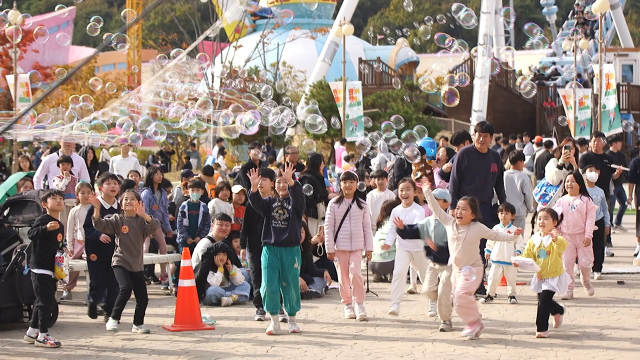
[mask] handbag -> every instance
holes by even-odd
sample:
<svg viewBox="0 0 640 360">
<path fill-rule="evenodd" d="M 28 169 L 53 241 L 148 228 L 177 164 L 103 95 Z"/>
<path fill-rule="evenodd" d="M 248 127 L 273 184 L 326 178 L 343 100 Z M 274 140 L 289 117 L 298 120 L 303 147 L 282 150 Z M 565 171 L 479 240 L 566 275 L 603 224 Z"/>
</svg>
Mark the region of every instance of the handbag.
<svg viewBox="0 0 640 360">
<path fill-rule="evenodd" d="M 562 185 L 563 182 L 557 185 L 553 185 L 544 177 L 536 186 L 533 191 L 533 195 L 534 199 L 540 206 L 544 207 L 548 206 L 551 201 Z"/>
</svg>

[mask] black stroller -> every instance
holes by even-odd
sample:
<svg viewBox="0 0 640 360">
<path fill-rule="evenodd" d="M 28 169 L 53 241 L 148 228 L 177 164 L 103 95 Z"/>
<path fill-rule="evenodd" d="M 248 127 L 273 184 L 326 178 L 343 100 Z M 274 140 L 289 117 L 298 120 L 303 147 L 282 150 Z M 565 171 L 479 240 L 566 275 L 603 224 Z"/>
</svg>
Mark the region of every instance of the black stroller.
<svg viewBox="0 0 640 360">
<path fill-rule="evenodd" d="M 31 318 L 33 304 L 35 300 L 35 296 L 29 271 L 25 271 L 30 255 L 29 247 L 18 234 L 17 229 L 31 226 L 37 217 L 44 213 L 39 200 L 43 190 L 34 190 L 10 197 L 0 206 L 0 323 L 8 323 Z M 52 314 L 49 326 L 53 326 L 57 320 L 58 314 L 58 305 L 56 304 Z"/>
</svg>

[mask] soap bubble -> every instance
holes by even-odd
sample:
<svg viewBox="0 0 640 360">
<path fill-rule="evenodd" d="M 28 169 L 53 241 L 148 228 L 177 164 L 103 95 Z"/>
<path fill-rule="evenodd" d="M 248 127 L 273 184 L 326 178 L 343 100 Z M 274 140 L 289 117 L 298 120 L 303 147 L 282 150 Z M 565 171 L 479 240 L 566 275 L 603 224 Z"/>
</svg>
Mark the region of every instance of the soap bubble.
<svg viewBox="0 0 640 360">
<path fill-rule="evenodd" d="M 49 113 L 42 113 L 38 115 L 36 119 L 36 123 L 43 124 L 48 124 L 52 122 L 53 116 Z"/>
<path fill-rule="evenodd" d="M 113 36 L 115 36 L 111 33 L 107 33 L 109 32 L 103 34 L 103 43 L 107 46 L 112 46 L 113 42 Z"/>
<path fill-rule="evenodd" d="M 477 279 L 475 269 L 471 266 L 464 266 L 460 271 L 460 273 L 465 281 L 471 282 L 476 280 Z"/>
<path fill-rule="evenodd" d="M 634 129 L 634 125 L 633 121 L 625 120 L 623 121 L 622 122 L 622 127 L 623 131 L 629 133 L 633 131 Z"/>
<path fill-rule="evenodd" d="M 537 94 L 537 85 L 530 80 L 528 80 L 522 82 L 519 87 L 519 90 L 522 96 L 526 98 L 531 98 Z"/>
<path fill-rule="evenodd" d="M 412 1 L 413 0 L 404 0 L 403 2 L 403 6 L 406 11 L 411 12 L 413 12 L 412 11 L 414 7 Z"/>
<path fill-rule="evenodd" d="M 260 91 L 260 95 L 262 99 L 266 100 L 274 98 L 273 97 L 273 88 L 269 85 L 265 84 Z"/>
<path fill-rule="evenodd" d="M 106 134 L 108 130 L 107 126 L 103 121 L 98 119 L 99 120 L 93 120 L 89 125 L 89 131 L 98 133 L 99 134 Z"/>
<path fill-rule="evenodd" d="M 153 123 L 149 128 L 146 133 L 146 137 L 159 143 L 163 142 L 166 140 L 167 134 L 168 133 L 166 128 L 163 124 L 157 123 Z"/>
<path fill-rule="evenodd" d="M 317 149 L 315 141 L 311 139 L 306 139 L 302 141 L 301 148 L 303 152 L 307 153 L 316 152 L 316 148 Z"/>
<path fill-rule="evenodd" d="M 32 70 L 28 72 L 28 75 L 29 81 L 32 87 L 39 87 L 41 86 L 43 82 L 42 75 L 36 70 Z"/>
<path fill-rule="evenodd" d="M 523 27 L 523 30 L 529 38 L 533 38 L 544 35 L 543 34 L 543 30 L 536 24 L 532 22 L 528 22 L 530 23 L 526 23 Z"/>
<path fill-rule="evenodd" d="M 55 75 L 56 79 L 61 80 L 65 78 L 67 74 L 67 70 L 63 68 L 59 68 L 54 71 L 54 77 Z"/>
<path fill-rule="evenodd" d="M 49 32 L 47 28 L 43 26 L 39 26 L 35 28 L 33 33 L 34 41 L 37 43 L 43 44 L 47 42 L 49 38 Z"/>
<path fill-rule="evenodd" d="M 104 25 L 104 21 L 102 17 L 100 16 L 92 16 L 90 19 L 90 23 L 95 23 L 100 27 L 102 27 Z"/>
<path fill-rule="evenodd" d="M 444 87 L 441 91 L 441 98 L 442 104 L 448 107 L 454 107 L 458 105 L 460 101 L 460 95 L 458 91 L 455 87 Z"/>
<path fill-rule="evenodd" d="M 137 132 L 132 132 L 128 137 L 128 141 L 131 145 L 136 146 L 140 146 L 142 143 L 144 139 L 142 135 Z"/>
<path fill-rule="evenodd" d="M 418 135 L 418 139 L 421 139 L 428 136 L 428 129 L 423 125 L 415 125 L 413 129 L 417 134 Z"/>
<path fill-rule="evenodd" d="M 436 17 L 436 21 L 440 24 L 442 25 L 446 24 L 446 17 L 444 15 L 440 14 L 439 13 Z"/>
<path fill-rule="evenodd" d="M 392 152 L 398 154 L 402 148 L 403 144 L 402 143 L 399 139 L 395 138 L 393 138 L 389 141 L 388 145 L 388 149 Z"/>
<path fill-rule="evenodd" d="M 421 154 L 417 146 L 413 144 L 409 145 L 408 145 L 402 150 L 402 154 L 405 159 L 411 163 L 417 163 L 421 161 Z"/>
<path fill-rule="evenodd" d="M 506 47 L 501 48 L 498 55 L 501 66 L 506 70 L 515 70 L 515 60 L 516 52 L 514 48 L 509 46 L 504 46 Z"/>
<path fill-rule="evenodd" d="M 69 34 L 62 32 L 61 32 L 56 35 L 56 42 L 61 46 L 69 46 L 71 43 L 71 37 Z"/>
<path fill-rule="evenodd" d="M 449 35 L 445 33 L 436 33 L 434 36 L 434 40 L 435 44 L 439 46 L 439 47 L 448 48 L 453 44 L 454 39 Z"/>
<path fill-rule="evenodd" d="M 470 81 L 470 76 L 466 73 L 458 73 L 456 76 L 456 83 L 457 83 L 459 87 L 466 87 L 470 85 L 471 79 Z"/>
<path fill-rule="evenodd" d="M 108 82 L 105 86 L 105 89 L 108 94 L 112 94 L 116 92 L 117 90 L 117 86 L 116 84 L 112 82 Z"/>
<path fill-rule="evenodd" d="M 101 26 L 94 22 L 92 22 L 87 25 L 86 30 L 88 35 L 94 37 L 92 36 L 96 36 L 100 33 L 101 27 Z"/>
<path fill-rule="evenodd" d="M 89 87 L 94 91 L 98 91 L 102 89 L 103 87 L 103 80 L 98 77 L 92 77 L 89 81 Z"/>
<path fill-rule="evenodd" d="M 402 129 L 405 125 L 405 121 L 403 117 L 399 115 L 393 115 L 392 117 L 391 115 L 390 121 L 394 129 Z"/>
<path fill-rule="evenodd" d="M 420 138 L 421 140 L 421 138 L 415 130 L 411 129 L 412 130 L 406 130 L 401 134 L 400 138 L 403 143 L 408 145 L 417 143 Z"/>
<path fill-rule="evenodd" d="M 381 131 L 383 135 L 383 137 L 390 138 L 396 135 L 396 129 L 394 125 L 389 121 L 386 121 L 381 124 Z"/>
<path fill-rule="evenodd" d="M 303 6 L 309 10 L 311 10 L 312 11 L 317 9 L 318 5 L 318 0 L 306 0 L 303 2 Z"/>
<path fill-rule="evenodd" d="M 306 184 L 302 186 L 302 190 L 304 195 L 307 196 L 312 196 L 314 192 L 313 186 L 309 184 Z"/>
<path fill-rule="evenodd" d="M 557 118 L 558 125 L 559 124 L 561 126 L 567 126 L 568 124 L 568 120 L 566 116 L 562 116 L 562 115 Z"/>
<path fill-rule="evenodd" d="M 430 39 L 431 37 L 431 27 L 427 25 L 421 25 L 418 29 L 418 35 L 421 39 L 426 40 Z"/>
<path fill-rule="evenodd" d="M 66 6 L 62 4 L 59 4 L 55 6 L 54 11 L 56 12 L 60 12 L 62 13 L 56 15 L 59 17 L 64 17 L 68 16 L 69 12 Z"/>
<path fill-rule="evenodd" d="M 326 120 L 320 115 L 314 114 L 310 114 L 305 121 L 305 129 L 310 132 L 314 134 L 321 134 L 327 131 L 327 127 Z"/>
<path fill-rule="evenodd" d="M 121 17 L 124 22 L 128 24 L 132 22 L 137 18 L 137 14 L 135 10 L 131 9 L 123 9 L 121 13 Z"/>
<path fill-rule="evenodd" d="M 332 116 L 330 120 L 331 123 L 331 127 L 335 129 L 341 129 L 341 123 L 340 119 L 336 116 Z"/>
<path fill-rule="evenodd" d="M 111 46 L 116 50 L 122 52 L 127 52 L 130 46 L 130 41 L 129 37 L 125 34 L 119 33 L 115 34 L 114 34 L 112 38 L 112 42 Z"/>
<path fill-rule="evenodd" d="M 369 128 L 373 126 L 373 122 L 371 118 L 367 116 L 363 116 L 362 120 L 364 128 Z"/>
<path fill-rule="evenodd" d="M 425 24 L 429 26 L 433 25 L 434 21 L 432 17 L 430 16 L 426 16 L 423 20 Z"/>
<path fill-rule="evenodd" d="M 392 80 L 392 84 L 394 88 L 398 90 L 402 87 L 402 83 L 400 79 L 401 78 L 395 77 Z"/>
<path fill-rule="evenodd" d="M 387 27 L 383 27 L 382 29 L 384 34 L 389 35 L 390 33 L 390 29 Z"/>
<path fill-rule="evenodd" d="M 130 118 L 125 116 L 119 118 L 116 122 L 116 128 L 120 130 L 123 134 L 128 134 L 132 132 L 134 128 L 133 124 Z"/>
<path fill-rule="evenodd" d="M 364 181 L 359 181 L 357 184 L 357 190 L 361 192 L 365 192 L 367 188 L 367 187 Z"/>
<path fill-rule="evenodd" d="M 500 15 L 503 20 L 507 25 L 511 25 L 515 23 L 516 18 L 516 14 L 514 10 L 512 8 L 508 7 L 503 7 L 500 11 Z"/>
</svg>

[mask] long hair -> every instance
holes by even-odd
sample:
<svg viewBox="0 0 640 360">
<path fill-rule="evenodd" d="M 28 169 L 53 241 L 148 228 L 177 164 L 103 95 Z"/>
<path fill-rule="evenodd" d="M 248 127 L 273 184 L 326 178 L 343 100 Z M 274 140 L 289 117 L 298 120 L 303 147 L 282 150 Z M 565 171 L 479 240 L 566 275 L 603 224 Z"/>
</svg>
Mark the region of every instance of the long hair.
<svg viewBox="0 0 640 360">
<path fill-rule="evenodd" d="M 303 221 L 302 223 L 302 227 L 305 231 L 305 236 L 301 244 L 301 248 L 303 253 L 310 252 L 312 251 L 311 236 L 307 223 Z"/>
<path fill-rule="evenodd" d="M 579 192 L 580 196 L 583 196 L 592 199 L 589 193 L 588 192 L 584 179 L 580 171 L 578 170 L 574 170 L 574 171 L 568 174 L 563 183 L 562 191 L 563 189 L 562 196 L 564 196 L 568 194 L 568 193 L 565 186 L 563 185 L 566 183 L 566 179 L 568 176 L 572 176 L 579 187 Z"/>
<path fill-rule="evenodd" d="M 153 178 L 155 174 L 159 172 L 162 173 L 159 167 L 155 166 L 150 166 L 145 177 L 144 183 L 144 187 L 147 187 L 151 189 L 151 190 L 155 190 L 154 184 L 153 182 Z M 159 183 L 157 188 L 161 188 Z"/>
<path fill-rule="evenodd" d="M 79 156 L 83 158 L 86 163 L 87 159 L 87 155 L 90 150 L 93 154 L 93 158 L 90 163 L 87 164 L 87 168 L 91 167 L 92 166 L 97 167 L 99 166 L 99 162 L 95 151 L 92 147 L 88 146 L 83 146 L 78 153 Z"/>
<path fill-rule="evenodd" d="M 302 173 L 306 173 L 311 172 L 319 173 L 319 169 L 320 165 L 324 162 L 322 153 L 317 153 L 313 152 L 308 154 L 307 159 L 306 166 Z"/>
<path fill-rule="evenodd" d="M 342 174 L 340 178 L 340 182 L 345 181 L 355 181 L 357 184 L 359 181 L 359 179 L 355 172 L 351 171 L 347 171 Z M 356 193 L 354 193 L 354 199 L 358 208 L 362 210 L 364 205 L 362 200 L 357 194 L 358 190 L 356 188 Z M 342 189 L 341 187 L 337 200 L 336 200 L 338 204 L 341 204 L 344 200 L 344 194 Z"/>
<path fill-rule="evenodd" d="M 472 213 L 475 217 L 472 221 L 476 222 L 481 221 L 482 221 L 482 219 L 480 211 L 480 204 L 477 198 L 476 198 L 472 196 L 465 196 L 460 199 L 459 199 L 458 203 L 462 201 L 468 202 L 467 203 Z"/>
<path fill-rule="evenodd" d="M 29 156 L 25 155 L 20 155 L 18 158 L 18 165 L 21 160 L 25 160 L 28 161 L 29 165 L 27 171 L 35 171 L 33 164 Z M 20 170 L 22 170 L 21 168 Z"/>
<path fill-rule="evenodd" d="M 564 145 L 568 144 L 572 145 L 575 151 L 574 150 L 574 155 L 576 163 L 577 165 L 579 162 L 579 153 L 578 146 L 575 140 L 571 137 L 566 137 L 560 144 L 556 149 L 555 153 L 555 157 L 556 159 L 560 159 L 562 155 Z"/>
<path fill-rule="evenodd" d="M 377 219 L 376 220 L 376 230 L 380 229 L 388 219 L 390 215 L 392 210 L 396 207 L 402 203 L 397 197 L 394 199 L 385 201 L 382 205 Z"/>
</svg>

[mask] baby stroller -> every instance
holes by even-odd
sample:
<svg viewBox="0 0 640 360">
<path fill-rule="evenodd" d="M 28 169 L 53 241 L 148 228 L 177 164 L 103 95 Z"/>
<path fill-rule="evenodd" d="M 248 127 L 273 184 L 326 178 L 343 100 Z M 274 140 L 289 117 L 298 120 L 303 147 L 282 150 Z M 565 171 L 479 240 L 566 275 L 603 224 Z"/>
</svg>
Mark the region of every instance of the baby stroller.
<svg viewBox="0 0 640 360">
<path fill-rule="evenodd" d="M 18 195 L 12 196 L 5 201 L 0 208 L 0 323 L 8 323 L 31 318 L 32 311 L 35 298 L 30 274 L 27 267 L 29 262 L 30 248 L 18 234 L 17 229 L 31 226 L 37 217 L 44 213 L 39 200 L 43 190 L 34 190 Z M 58 308 L 57 303 L 52 314 L 49 326 L 53 326 L 57 320 L 58 314 Z"/>
</svg>

